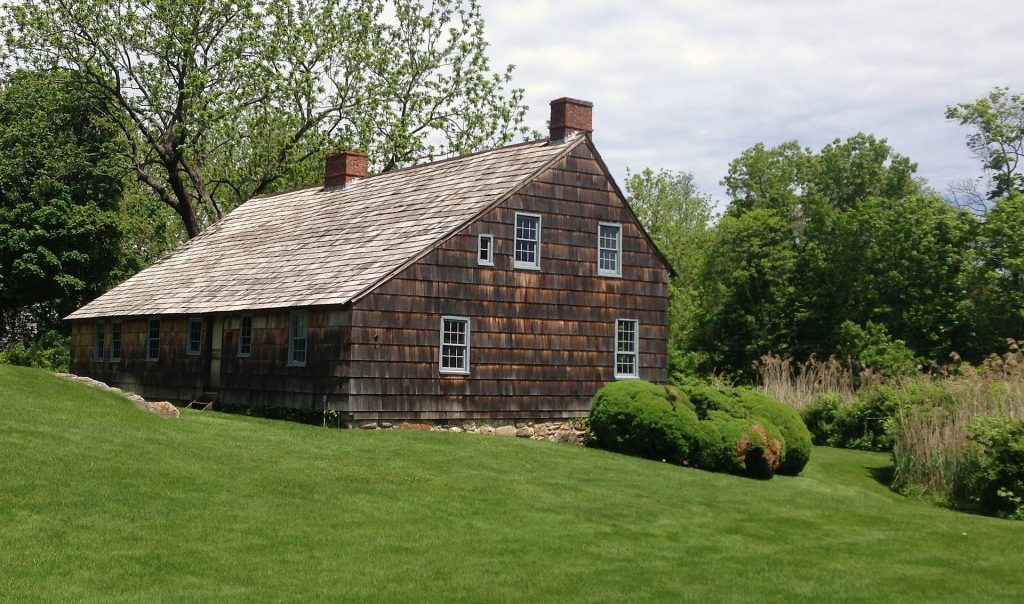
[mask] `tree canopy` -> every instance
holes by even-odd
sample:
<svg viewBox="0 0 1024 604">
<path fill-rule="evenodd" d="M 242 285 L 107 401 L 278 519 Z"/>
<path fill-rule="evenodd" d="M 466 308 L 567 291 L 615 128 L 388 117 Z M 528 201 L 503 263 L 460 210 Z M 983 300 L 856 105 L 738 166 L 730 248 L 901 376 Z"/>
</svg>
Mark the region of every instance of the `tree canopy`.
<svg viewBox="0 0 1024 604">
<path fill-rule="evenodd" d="M 327 147 L 368 150 L 377 169 L 385 170 L 446 154 L 460 154 L 507 142 L 523 129 L 522 89 L 508 89 L 512 68 L 491 71 L 480 8 L 475 0 L 437 0 L 427 5 L 410 0 L 39 0 L 4 5 L 2 19 L 10 61 L 37 71 L 68 70 L 77 73 L 127 143 L 123 152 L 139 181 L 179 216 L 189 238 L 249 197 L 284 187 L 312 183 Z"/>
</svg>

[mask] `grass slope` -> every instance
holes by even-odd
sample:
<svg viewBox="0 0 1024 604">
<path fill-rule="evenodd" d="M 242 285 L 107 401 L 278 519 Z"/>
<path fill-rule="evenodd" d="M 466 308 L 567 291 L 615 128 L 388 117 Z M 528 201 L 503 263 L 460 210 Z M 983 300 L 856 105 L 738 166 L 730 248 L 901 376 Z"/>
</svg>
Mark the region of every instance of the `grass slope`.
<svg viewBox="0 0 1024 604">
<path fill-rule="evenodd" d="M 1021 546 L 1024 524 L 954 513 L 900 498 L 874 479 L 888 467 L 885 455 L 817 448 L 803 476 L 762 482 L 702 472 L 586 449 L 525 440 L 436 433 L 340 431 L 212 413 L 185 412 L 181 423 L 163 420 L 114 395 L 67 382 L 41 371 L 0 366 L 0 599 L 11 601 L 449 601 L 557 600 L 590 601 L 713 600 L 1010 601 L 1024 593 Z"/>
</svg>

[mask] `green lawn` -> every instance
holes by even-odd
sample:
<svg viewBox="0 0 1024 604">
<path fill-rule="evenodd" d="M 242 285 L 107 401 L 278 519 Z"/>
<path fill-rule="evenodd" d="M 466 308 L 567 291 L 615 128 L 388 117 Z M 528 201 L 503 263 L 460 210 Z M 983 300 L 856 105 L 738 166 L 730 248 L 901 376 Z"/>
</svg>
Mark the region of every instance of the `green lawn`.
<svg viewBox="0 0 1024 604">
<path fill-rule="evenodd" d="M 885 455 L 817 448 L 803 476 L 763 482 L 697 471 L 564 445 L 461 434 L 344 431 L 187 410 L 177 423 L 142 412 L 124 399 L 34 370 L 0 366 L 0 600 L 9 601 L 481 601 L 893 601 L 1013 601 L 1024 595 L 1024 524 L 951 512 L 901 498 L 875 480 L 888 467 Z"/>
</svg>

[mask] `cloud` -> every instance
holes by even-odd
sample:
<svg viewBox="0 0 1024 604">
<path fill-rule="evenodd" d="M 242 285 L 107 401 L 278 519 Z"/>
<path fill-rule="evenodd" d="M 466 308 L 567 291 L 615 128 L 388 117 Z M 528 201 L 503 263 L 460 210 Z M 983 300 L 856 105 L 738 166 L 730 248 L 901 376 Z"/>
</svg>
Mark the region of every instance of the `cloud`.
<svg viewBox="0 0 1024 604">
<path fill-rule="evenodd" d="M 932 2 L 852 1 L 708 1 L 623 3 L 607 1 L 531 1 L 520 3 L 495 3 L 483 5 L 494 65 L 516 64 L 514 85 L 525 87 L 529 124 L 543 131 L 549 100 L 566 95 L 595 102 L 595 141 L 620 182 L 627 168 L 649 167 L 692 171 L 702 189 L 722 198 L 725 194 L 718 184 L 731 160 L 757 141 L 771 145 L 795 138 L 812 149 L 862 131 L 886 138 L 896 149 L 920 164 L 919 173 L 941 191 L 953 180 L 976 175 L 980 169 L 963 145 L 966 130 L 943 119 L 946 105 L 976 99 L 998 84 L 1024 92 L 1024 73 L 1015 64 L 1024 53 L 1024 13 L 1009 2 L 940 0 Z"/>
</svg>

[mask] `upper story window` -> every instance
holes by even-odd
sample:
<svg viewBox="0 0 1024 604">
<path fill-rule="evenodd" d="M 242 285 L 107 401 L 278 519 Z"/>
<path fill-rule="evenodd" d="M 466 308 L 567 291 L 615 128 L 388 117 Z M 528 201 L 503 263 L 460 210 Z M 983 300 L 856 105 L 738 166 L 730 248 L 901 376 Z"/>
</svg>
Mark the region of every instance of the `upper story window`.
<svg viewBox="0 0 1024 604">
<path fill-rule="evenodd" d="M 189 320 L 188 327 L 186 350 L 187 355 L 195 356 L 201 354 L 202 348 L 202 333 L 203 323 L 201 319 L 195 318 Z"/>
<path fill-rule="evenodd" d="M 478 265 L 489 266 L 494 266 L 494 242 L 492 234 L 480 234 L 478 237 Z"/>
<path fill-rule="evenodd" d="M 621 238 L 622 230 L 621 225 L 612 223 L 600 223 L 598 237 L 598 274 L 604 276 L 621 276 Z"/>
<path fill-rule="evenodd" d="M 111 326 L 110 351 L 110 361 L 120 361 L 122 356 L 122 323 L 119 321 L 112 321 Z"/>
<path fill-rule="evenodd" d="M 150 319 L 149 321 L 147 339 L 147 351 L 146 360 L 150 360 L 153 361 L 158 360 L 160 349 L 160 319 Z"/>
<path fill-rule="evenodd" d="M 637 320 L 629 319 L 617 319 L 616 324 L 615 357 L 615 378 L 619 379 L 626 378 L 638 378 L 639 325 Z"/>
<path fill-rule="evenodd" d="M 440 355 L 440 374 L 469 374 L 470 328 L 469 317 L 443 316 L 441 320 Z"/>
<path fill-rule="evenodd" d="M 515 253 L 514 268 L 540 270 L 541 220 L 541 216 L 533 214 L 515 213 Z"/>
<path fill-rule="evenodd" d="M 240 325 L 238 345 L 237 356 L 242 357 L 247 357 L 251 354 L 252 334 L 252 316 L 243 316 L 240 321 Z"/>
<path fill-rule="evenodd" d="M 305 366 L 307 359 L 308 311 L 294 311 L 290 313 L 289 330 L 288 366 Z"/>
<path fill-rule="evenodd" d="M 104 343 L 105 345 L 104 323 L 101 321 L 96 323 L 95 327 L 94 350 L 94 361 L 104 361 Z"/>
</svg>

